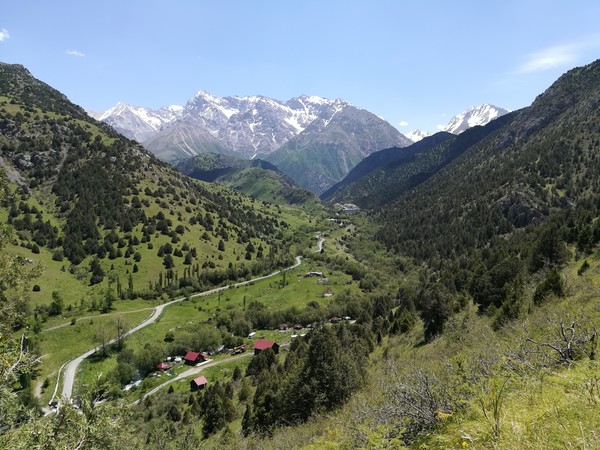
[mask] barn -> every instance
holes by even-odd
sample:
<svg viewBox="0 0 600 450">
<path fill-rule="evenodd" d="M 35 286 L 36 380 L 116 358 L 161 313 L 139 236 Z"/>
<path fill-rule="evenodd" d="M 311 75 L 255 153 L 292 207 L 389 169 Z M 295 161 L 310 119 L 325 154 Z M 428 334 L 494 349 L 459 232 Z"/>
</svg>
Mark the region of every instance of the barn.
<svg viewBox="0 0 600 450">
<path fill-rule="evenodd" d="M 155 369 L 158 370 L 164 371 L 169 369 L 172 367 L 167 364 L 163 362 L 161 362 L 155 366 Z"/>
<path fill-rule="evenodd" d="M 185 364 L 190 365 L 195 365 L 208 359 L 208 355 L 206 353 L 194 352 L 190 351 L 183 357 Z"/>
<path fill-rule="evenodd" d="M 270 348 L 275 352 L 273 353 L 278 354 L 279 350 L 279 345 L 275 342 L 263 339 L 260 339 L 255 342 L 253 347 L 255 355 L 266 349 Z"/>
<path fill-rule="evenodd" d="M 207 384 L 207 380 L 204 376 L 200 376 L 190 381 L 190 390 L 193 391 L 197 391 L 205 388 L 206 384 Z"/>
</svg>

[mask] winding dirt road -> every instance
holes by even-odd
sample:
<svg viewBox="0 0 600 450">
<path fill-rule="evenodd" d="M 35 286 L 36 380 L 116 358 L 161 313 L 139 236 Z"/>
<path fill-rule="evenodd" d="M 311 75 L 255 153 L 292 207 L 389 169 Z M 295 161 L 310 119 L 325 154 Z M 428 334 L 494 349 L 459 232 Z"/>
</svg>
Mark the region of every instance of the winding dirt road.
<svg viewBox="0 0 600 450">
<path fill-rule="evenodd" d="M 182 301 L 188 298 L 193 298 L 207 296 L 234 287 L 242 286 L 278 275 L 283 271 L 279 270 L 268 275 L 230 285 L 217 288 L 185 297 L 181 297 L 153 308 L 153 311 L 149 318 L 127 332 L 124 337 L 128 336 L 156 322 L 162 313 L 163 309 L 169 306 Z M 78 368 L 82 361 L 96 352 L 99 348 L 94 348 L 75 358 L 70 361 L 64 366 L 63 375 L 63 380 L 62 399 L 71 401 L 75 376 Z M 301 256 L 297 256 L 295 264 L 283 270 L 290 270 L 298 267 L 301 263 Z M 107 346 L 113 344 L 116 340 L 116 338 L 108 342 Z M 323 238 L 319 242 L 319 252 L 322 247 Z M 176 378 L 181 377 L 194 369 L 189 370 Z M 228 359 L 215 362 L 215 364 L 228 361 Z M 60 378 L 56 380 L 59 384 Z M 192 374 L 198 372 L 190 372 Z"/>
</svg>

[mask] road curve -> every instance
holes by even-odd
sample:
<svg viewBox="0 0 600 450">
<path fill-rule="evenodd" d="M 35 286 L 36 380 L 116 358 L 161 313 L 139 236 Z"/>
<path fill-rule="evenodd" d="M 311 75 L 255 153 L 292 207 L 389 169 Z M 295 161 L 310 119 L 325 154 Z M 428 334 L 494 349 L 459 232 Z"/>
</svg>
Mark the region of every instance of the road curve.
<svg viewBox="0 0 600 450">
<path fill-rule="evenodd" d="M 298 267 L 301 263 L 301 256 L 296 256 L 294 264 L 288 268 L 276 271 L 268 275 L 237 283 L 217 288 L 187 296 L 181 297 L 166 303 L 156 306 L 149 318 L 127 332 L 124 337 L 131 335 L 139 330 L 156 322 L 162 313 L 163 309 L 171 305 L 182 301 L 186 299 L 207 296 L 234 287 L 242 286 L 278 275 L 284 270 L 289 270 Z M 75 376 L 78 368 L 82 361 L 96 352 L 99 349 L 96 347 L 75 358 L 67 363 L 64 368 L 63 375 L 63 381 L 62 398 L 71 401 Z M 107 345 L 113 344 L 116 340 L 116 338 L 108 342 Z M 59 378 L 56 382 L 59 383 Z"/>
<path fill-rule="evenodd" d="M 317 235 L 317 236 L 319 239 L 317 245 L 317 251 L 316 249 L 315 253 L 320 253 L 323 249 L 324 244 L 325 240 L 324 238 L 320 237 L 320 235 Z"/>
</svg>

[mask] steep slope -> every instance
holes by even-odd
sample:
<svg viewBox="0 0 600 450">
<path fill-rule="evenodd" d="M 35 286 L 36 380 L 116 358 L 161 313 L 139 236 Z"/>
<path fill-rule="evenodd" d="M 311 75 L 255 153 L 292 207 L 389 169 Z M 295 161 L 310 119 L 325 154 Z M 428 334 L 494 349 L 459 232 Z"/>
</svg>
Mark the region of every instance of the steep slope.
<svg viewBox="0 0 600 450">
<path fill-rule="evenodd" d="M 377 150 L 394 146 L 401 147 L 409 145 L 410 141 L 385 121 L 367 111 L 356 108 L 341 102 L 330 119 L 320 118 L 311 123 L 302 133 L 265 158 L 272 163 L 302 186 L 317 193 L 321 193 L 340 180 L 365 157 Z"/>
<path fill-rule="evenodd" d="M 326 191 L 320 196 L 322 200 L 334 202 L 348 201 L 348 202 L 356 200 L 364 207 L 365 205 L 360 200 L 360 196 L 349 194 L 350 189 L 343 189 L 350 185 L 378 170 L 391 166 L 414 160 L 417 154 L 426 152 L 448 140 L 455 138 L 452 134 L 440 132 L 432 136 L 423 139 L 407 147 L 401 148 L 395 147 L 375 152 L 365 158 L 355 167 L 351 170 L 345 178 Z"/>
<path fill-rule="evenodd" d="M 214 182 L 222 184 L 242 192 L 250 197 L 267 202 L 295 204 L 318 200 L 313 193 L 301 188 L 291 179 L 282 173 L 272 164 L 259 159 L 249 160 L 212 153 L 205 153 L 194 157 L 176 162 L 175 167 L 183 173 L 193 178 L 209 182 Z"/>
<path fill-rule="evenodd" d="M 598 154 L 600 150 L 600 132 L 597 126 L 600 121 L 600 62 L 596 61 L 590 65 L 567 72 L 533 102 L 531 106 L 518 112 L 511 122 L 475 145 L 416 189 L 406 193 L 378 214 L 383 227 L 379 237 L 391 248 L 398 252 L 422 258 L 451 258 L 467 250 L 485 246 L 496 236 L 519 236 L 518 230 L 528 225 L 540 223 L 550 218 L 587 211 L 588 218 L 580 226 L 587 227 L 596 210 L 594 206 L 600 192 Z"/>
<path fill-rule="evenodd" d="M 250 199 L 226 188 L 189 179 L 155 158 L 142 147 L 118 134 L 109 126 L 94 120 L 60 93 L 36 79 L 22 66 L 0 64 L 0 162 L 14 183 L 14 194 L 5 199 L 1 213 L 17 230 L 16 251 L 28 259 L 42 262 L 49 269 L 41 280 L 42 292 L 34 295 L 34 302 L 48 302 L 48 292 L 70 287 L 67 300 L 73 300 L 80 292 L 101 293 L 100 283 L 107 275 L 120 297 L 155 296 L 166 290 L 173 291 L 187 286 L 197 288 L 246 275 L 251 270 L 257 273 L 289 260 L 282 246 L 286 225 L 281 225 L 278 211 L 263 205 L 257 211 Z M 251 241 L 262 254 L 250 254 L 243 263 L 238 261 Z M 128 289 L 122 288 L 119 279 L 130 279 Z"/>
<path fill-rule="evenodd" d="M 493 121 L 484 127 L 475 126 L 465 131 L 458 136 L 445 132 L 441 132 L 426 138 L 404 149 L 389 149 L 374 153 L 364 160 L 342 181 L 322 195 L 322 199 L 332 202 L 349 202 L 357 204 L 363 208 L 380 206 L 395 199 L 400 194 L 422 183 L 471 147 L 511 121 L 516 115 L 512 114 Z"/>
</svg>

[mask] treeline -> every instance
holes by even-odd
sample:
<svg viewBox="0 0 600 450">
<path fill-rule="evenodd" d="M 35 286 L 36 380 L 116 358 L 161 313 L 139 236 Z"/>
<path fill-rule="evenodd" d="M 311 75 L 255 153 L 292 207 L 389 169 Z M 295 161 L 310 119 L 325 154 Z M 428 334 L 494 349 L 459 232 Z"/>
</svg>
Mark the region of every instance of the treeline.
<svg viewBox="0 0 600 450">
<path fill-rule="evenodd" d="M 276 427 L 304 422 L 317 412 L 329 411 L 343 404 L 354 392 L 362 387 L 365 381 L 368 357 L 374 347 L 370 334 L 363 326 L 341 324 L 337 326 L 323 326 L 314 330 L 303 339 L 297 339 L 293 341 L 284 363 L 280 363 L 271 349 L 264 350 L 253 358 L 247 373 L 253 376 L 256 389 L 251 405 L 247 406 L 242 422 L 242 432 L 246 435 L 252 433 L 267 434 Z"/>
</svg>

